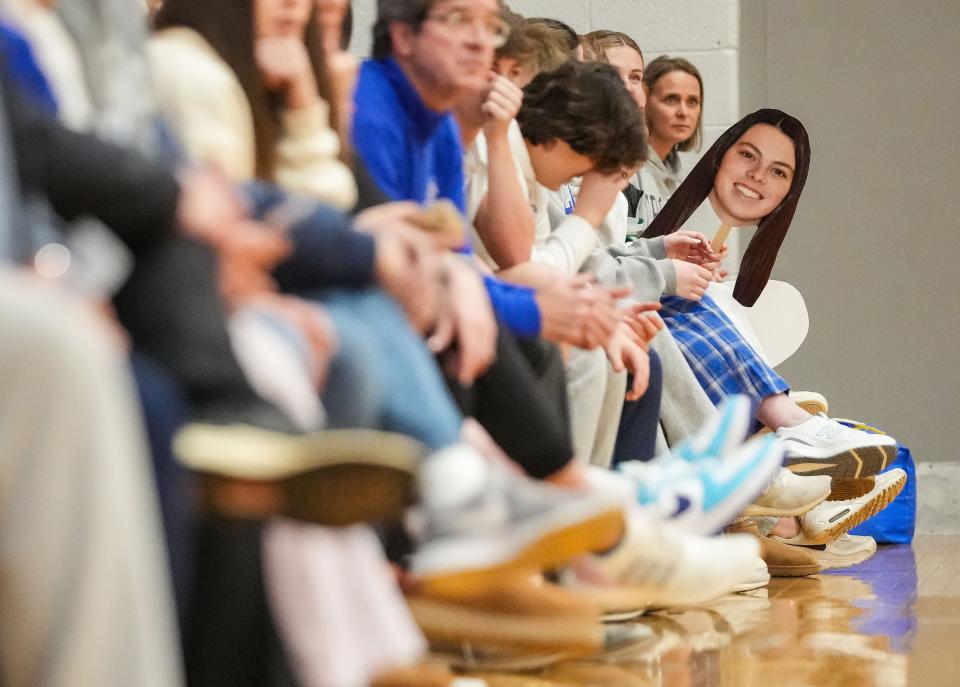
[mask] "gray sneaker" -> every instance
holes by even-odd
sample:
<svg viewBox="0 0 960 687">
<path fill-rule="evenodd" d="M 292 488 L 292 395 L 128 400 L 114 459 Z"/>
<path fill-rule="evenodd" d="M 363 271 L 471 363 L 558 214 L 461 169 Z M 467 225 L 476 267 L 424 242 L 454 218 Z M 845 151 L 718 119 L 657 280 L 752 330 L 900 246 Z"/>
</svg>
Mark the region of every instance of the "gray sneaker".
<svg viewBox="0 0 960 687">
<path fill-rule="evenodd" d="M 432 510 L 425 505 L 417 515 L 422 523 L 419 542 L 411 562 L 412 571 L 426 588 L 447 594 L 466 593 L 499 573 L 520 569 L 543 570 L 559 567 L 577 555 L 609 549 L 621 538 L 624 528 L 624 518 L 620 499 L 616 496 L 587 493 L 557 488 L 510 473 L 503 469 L 492 469 L 487 483 L 472 500 L 454 509 Z"/>
</svg>

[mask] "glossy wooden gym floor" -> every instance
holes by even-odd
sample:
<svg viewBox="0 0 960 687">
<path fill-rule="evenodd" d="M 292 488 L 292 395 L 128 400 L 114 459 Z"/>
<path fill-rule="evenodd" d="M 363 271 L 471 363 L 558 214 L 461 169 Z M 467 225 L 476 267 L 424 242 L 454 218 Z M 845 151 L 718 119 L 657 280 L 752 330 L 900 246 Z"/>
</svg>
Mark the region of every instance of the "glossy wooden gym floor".
<svg viewBox="0 0 960 687">
<path fill-rule="evenodd" d="M 609 663 L 582 661 L 559 664 L 535 673 L 520 675 L 483 674 L 490 687 L 714 687 L 898 687 L 906 685 L 960 687 L 960 537 L 919 537 L 913 546 L 881 547 L 873 559 L 855 568 L 799 579 L 774 579 L 767 590 L 725 597 L 702 609 L 656 614 L 639 620 L 654 628 L 660 637 L 655 645 Z"/>
</svg>

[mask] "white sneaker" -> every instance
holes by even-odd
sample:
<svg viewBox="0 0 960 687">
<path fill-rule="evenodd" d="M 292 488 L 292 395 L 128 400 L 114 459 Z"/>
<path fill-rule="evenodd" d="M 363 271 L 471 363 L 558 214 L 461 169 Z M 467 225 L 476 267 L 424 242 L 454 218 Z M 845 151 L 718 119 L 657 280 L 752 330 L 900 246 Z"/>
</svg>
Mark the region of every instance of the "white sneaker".
<svg viewBox="0 0 960 687">
<path fill-rule="evenodd" d="M 845 568 L 860 564 L 873 556 L 877 549 L 876 541 L 871 537 L 846 533 L 824 545 L 804 547 L 820 564 L 823 569 Z"/>
<path fill-rule="evenodd" d="M 907 475 L 902 469 L 896 468 L 876 476 L 874 489 L 857 498 L 843 501 L 826 501 L 800 517 L 801 533 L 792 539 L 774 538 L 788 544 L 806 546 L 827 544 L 879 512 L 895 499 L 906 483 Z"/>
<path fill-rule="evenodd" d="M 628 517 L 627 534 L 619 545 L 609 552 L 592 559 L 597 566 L 612 581 L 629 587 L 643 587 L 648 592 L 649 606 L 658 608 L 702 604 L 729 592 L 735 585 L 750 577 L 759 554 L 759 542 L 749 535 L 732 535 L 721 537 L 704 537 L 688 534 L 647 517 L 645 513 L 633 513 Z"/>
<path fill-rule="evenodd" d="M 750 573 L 733 585 L 730 591 L 735 593 L 751 591 L 765 587 L 769 585 L 771 578 L 767 565 L 763 559 L 758 556 L 755 561 Z"/>
<path fill-rule="evenodd" d="M 820 413 L 794 427 L 782 427 L 775 432 L 783 441 L 787 456 L 786 465 L 794 472 L 805 475 L 829 475 L 834 478 L 847 479 L 872 476 L 882 472 L 897 454 L 897 441 L 890 436 L 851 429 Z"/>
<path fill-rule="evenodd" d="M 777 516 L 782 517 L 799 516 L 823 502 L 830 495 L 832 479 L 827 475 L 813 476 L 799 476 L 782 467 L 768 488 L 743 512 L 747 516 Z"/>
</svg>

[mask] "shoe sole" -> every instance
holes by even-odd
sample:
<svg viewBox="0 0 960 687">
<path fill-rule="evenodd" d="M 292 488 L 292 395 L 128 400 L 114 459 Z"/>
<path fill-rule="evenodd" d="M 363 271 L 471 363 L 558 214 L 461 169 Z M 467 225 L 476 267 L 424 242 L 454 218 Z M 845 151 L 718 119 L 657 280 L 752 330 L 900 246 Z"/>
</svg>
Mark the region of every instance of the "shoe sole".
<svg viewBox="0 0 960 687">
<path fill-rule="evenodd" d="M 445 652 L 432 652 L 432 655 L 442 661 L 453 670 L 468 672 L 512 673 L 517 672 L 523 673 L 537 671 L 571 659 L 582 659 L 582 653 L 572 654 L 565 652 L 556 652 L 534 653 L 488 657 L 484 656 L 478 657 L 472 654 L 469 647 L 465 647 L 462 654 L 457 654 Z"/>
<path fill-rule="evenodd" d="M 607 550 L 619 542 L 625 532 L 625 522 L 622 508 L 617 506 L 530 539 L 512 556 L 494 563 L 452 571 L 430 572 L 416 569 L 417 556 L 414 570 L 427 596 L 469 596 L 472 590 L 483 586 L 500 577 L 514 577 L 518 571 L 531 570 L 548 570 L 560 567 L 579 555 Z M 433 552 L 433 556 L 448 560 L 457 560 L 456 556 Z"/>
<path fill-rule="evenodd" d="M 800 506 L 789 509 L 760 506 L 752 503 L 742 514 L 745 517 L 771 516 L 780 517 L 794 517 L 802 515 L 817 506 L 824 501 L 828 499 L 830 495 L 826 494 Z"/>
<path fill-rule="evenodd" d="M 843 556 L 824 551 L 812 551 L 810 552 L 820 563 L 823 570 L 837 569 L 851 567 L 862 563 L 868 560 L 874 556 L 876 552 L 875 546 L 872 550 L 866 550 L 858 552 L 853 556 Z"/>
<path fill-rule="evenodd" d="M 521 654 L 514 652 L 500 656 L 475 656 L 468 644 L 460 655 L 443 650 L 432 654 L 442 660 L 452 669 L 461 671 L 478 672 L 499 672 L 521 673 L 537 671 L 562 662 L 577 661 L 592 663 L 611 663 L 626 658 L 635 658 L 639 652 L 644 652 L 659 643 L 661 637 L 651 629 L 649 636 L 639 637 L 620 646 L 599 653 L 586 655 L 582 652 L 541 652 Z"/>
<path fill-rule="evenodd" d="M 867 446 L 854 449 L 849 449 L 825 458 L 813 458 L 801 456 L 786 457 L 785 466 L 796 474 L 813 476 L 820 475 L 828 475 L 836 479 L 855 479 L 875 476 L 886 469 L 897 453 L 897 446 Z"/>
<path fill-rule="evenodd" d="M 783 577 L 787 578 L 794 577 L 805 577 L 817 574 L 822 571 L 823 567 L 820 563 L 814 564 L 794 566 L 770 566 L 768 563 L 768 569 L 771 577 Z"/>
<path fill-rule="evenodd" d="M 416 499 L 415 479 L 411 473 L 374 465 L 339 465 L 327 467 L 284 480 L 282 484 L 286 498 L 282 513 L 289 518 L 332 527 L 340 527 L 361 523 L 397 520 Z"/>
<path fill-rule="evenodd" d="M 798 392 L 791 392 L 788 398 L 811 415 L 816 415 L 820 413 L 828 414 L 829 407 L 826 398 L 821 394 L 814 392 L 807 392 L 802 391 Z"/>
<path fill-rule="evenodd" d="M 814 537 L 807 537 L 808 543 L 812 545 L 824 545 L 857 526 L 881 511 L 899 495 L 906 483 L 907 477 L 905 473 L 895 482 L 885 488 L 864 505 L 864 507 L 845 520 L 838 521 L 834 526 L 823 531 Z"/>
<path fill-rule="evenodd" d="M 730 591 L 730 593 L 739 593 L 757 590 L 769 586 L 771 576 L 768 576 L 765 581 L 755 580 L 749 582 L 745 582 L 734 586 Z"/>
<path fill-rule="evenodd" d="M 644 614 L 651 600 L 655 595 L 655 590 L 641 585 L 633 585 L 626 583 L 611 587 L 578 583 L 567 587 L 568 591 L 578 597 L 592 604 L 600 610 L 604 622 L 614 623 L 623 622 L 637 618 Z"/>
<path fill-rule="evenodd" d="M 833 480 L 831 492 L 827 498 L 828 501 L 839 501 L 856 499 L 861 497 L 873 490 L 875 486 L 875 476 L 855 479 L 843 479 Z"/>
<path fill-rule="evenodd" d="M 234 478 L 261 481 L 277 481 L 315 469 L 338 465 L 375 465 L 412 473 L 416 470 L 426 453 L 424 446 L 411 438 L 393 433 L 362 429 L 326 430 L 303 435 L 291 435 L 244 425 L 223 425 L 191 424 L 176 434 L 173 451 L 181 464 L 194 471 Z"/>
<path fill-rule="evenodd" d="M 282 495 L 277 514 L 320 525 L 340 526 L 398 518 L 415 499 L 415 472 L 426 452 L 421 444 L 404 436 L 368 430 L 331 430 L 303 436 L 291 436 L 244 426 L 228 427 L 193 425 L 180 432 L 175 439 L 175 453 L 185 466 L 215 480 L 244 482 L 275 485 Z"/>
<path fill-rule="evenodd" d="M 646 612 L 646 606 L 642 609 L 629 611 L 604 613 L 601 620 L 605 623 L 620 623 L 632 621 L 643 616 Z"/>
<path fill-rule="evenodd" d="M 508 651 L 527 650 L 587 654 L 603 651 L 604 645 L 604 631 L 599 619 L 575 615 L 564 616 L 555 614 L 525 615 L 497 613 L 424 598 L 415 597 L 406 599 L 412 615 L 428 640 L 435 643 L 460 645 L 467 642 L 483 647 Z"/>
</svg>

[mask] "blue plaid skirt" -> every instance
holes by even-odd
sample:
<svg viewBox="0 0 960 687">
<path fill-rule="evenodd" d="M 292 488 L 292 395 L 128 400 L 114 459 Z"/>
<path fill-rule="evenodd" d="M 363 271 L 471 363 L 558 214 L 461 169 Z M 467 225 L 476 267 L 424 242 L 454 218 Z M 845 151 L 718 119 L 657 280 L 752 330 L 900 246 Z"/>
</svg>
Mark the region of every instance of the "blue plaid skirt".
<svg viewBox="0 0 960 687">
<path fill-rule="evenodd" d="M 679 346 L 699 382 L 711 400 L 716 404 L 728 396 L 735 394 L 745 394 L 753 400 L 755 408 L 765 397 L 789 391 L 789 384 L 763 361 L 744 339 L 730 320 L 710 297 L 705 296 L 699 303 L 672 295 L 661 298 L 661 315 L 667 327 Z"/>
</svg>

